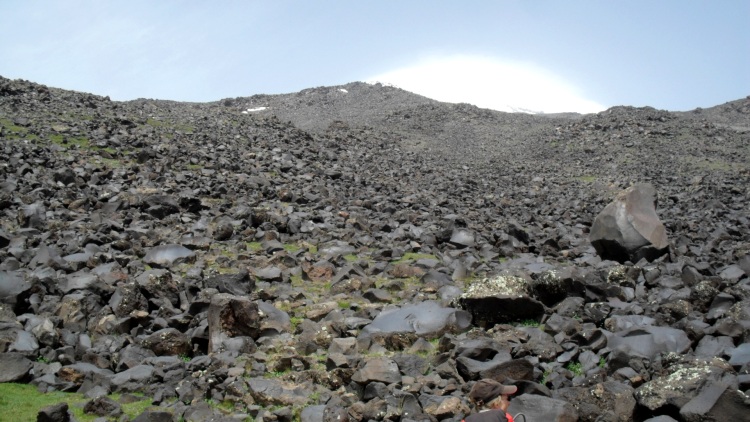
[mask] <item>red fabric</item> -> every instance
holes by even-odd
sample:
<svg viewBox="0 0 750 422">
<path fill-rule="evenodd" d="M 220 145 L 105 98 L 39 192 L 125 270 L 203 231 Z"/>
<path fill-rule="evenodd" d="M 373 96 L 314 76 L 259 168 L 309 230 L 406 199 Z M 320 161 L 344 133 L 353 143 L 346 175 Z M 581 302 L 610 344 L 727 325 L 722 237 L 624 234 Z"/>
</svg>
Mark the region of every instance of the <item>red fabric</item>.
<svg viewBox="0 0 750 422">
<path fill-rule="evenodd" d="M 513 416 L 509 413 L 506 412 L 506 417 L 508 421 L 509 422 L 514 422 L 514 420 Z"/>
</svg>

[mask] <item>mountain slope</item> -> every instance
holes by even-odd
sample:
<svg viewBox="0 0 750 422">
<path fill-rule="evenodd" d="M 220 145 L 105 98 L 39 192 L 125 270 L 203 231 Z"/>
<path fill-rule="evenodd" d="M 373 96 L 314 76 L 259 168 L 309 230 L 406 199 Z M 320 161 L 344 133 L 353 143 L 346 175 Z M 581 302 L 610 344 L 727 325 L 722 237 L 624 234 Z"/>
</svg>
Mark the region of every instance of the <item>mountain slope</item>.
<svg viewBox="0 0 750 422">
<path fill-rule="evenodd" d="M 601 415 L 637 420 L 677 413 L 680 403 L 670 401 L 677 388 L 686 404 L 704 389 L 747 414 L 747 381 L 736 373 L 744 367 L 750 323 L 750 167 L 743 100 L 699 113 L 675 113 L 649 108 L 615 107 L 599 114 L 563 117 L 500 113 L 463 104 L 444 104 L 389 87 L 356 83 L 277 96 L 257 96 L 202 103 L 144 100 L 114 102 L 104 97 L 0 78 L 0 363 L 0 379 L 29 383 L 47 391 L 87 391 L 95 386 L 114 392 L 144 394 L 170 419 L 341 420 L 462 420 L 469 410 L 465 393 L 478 378 L 494 377 L 519 386 L 518 410 L 531 415 L 540 406 L 524 404 L 530 398 L 565 411 L 570 420 L 599 420 Z M 618 192 L 636 182 L 652 182 L 658 194 L 657 214 L 667 229 L 670 253 L 652 262 L 603 262 L 587 237 L 595 217 Z"/>
</svg>

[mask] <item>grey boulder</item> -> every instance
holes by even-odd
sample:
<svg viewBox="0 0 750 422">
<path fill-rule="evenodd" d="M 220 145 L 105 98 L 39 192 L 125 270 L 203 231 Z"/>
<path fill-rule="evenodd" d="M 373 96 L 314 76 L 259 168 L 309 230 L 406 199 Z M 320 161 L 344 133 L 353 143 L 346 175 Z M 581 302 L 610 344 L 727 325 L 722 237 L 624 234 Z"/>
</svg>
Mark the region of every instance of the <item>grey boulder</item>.
<svg viewBox="0 0 750 422">
<path fill-rule="evenodd" d="M 650 184 L 645 183 L 635 185 L 623 191 L 597 215 L 592 226 L 590 234 L 590 240 L 597 253 L 602 259 L 617 261 L 622 263 L 626 261 L 637 262 L 644 258 L 651 261 L 668 252 L 669 245 L 666 230 L 656 213 L 656 189 Z"/>
</svg>

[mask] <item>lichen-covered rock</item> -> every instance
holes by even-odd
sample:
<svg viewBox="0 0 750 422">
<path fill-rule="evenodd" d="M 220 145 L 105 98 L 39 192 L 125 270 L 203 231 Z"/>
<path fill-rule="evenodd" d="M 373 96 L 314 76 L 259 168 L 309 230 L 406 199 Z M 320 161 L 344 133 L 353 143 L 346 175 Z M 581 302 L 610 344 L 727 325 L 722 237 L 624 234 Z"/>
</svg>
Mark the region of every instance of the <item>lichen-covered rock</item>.
<svg viewBox="0 0 750 422">
<path fill-rule="evenodd" d="M 514 321 L 531 320 L 540 320 L 544 312 L 544 305 L 531 296 L 532 292 L 529 279 L 524 277 L 512 274 L 503 274 L 497 276 L 474 281 L 458 300 L 459 305 L 472 315 L 473 323 L 481 327 L 491 327 L 497 324 Z"/>
<path fill-rule="evenodd" d="M 664 367 L 664 374 L 656 377 L 636 389 L 635 396 L 638 404 L 653 411 L 667 405 L 680 408 L 691 400 L 700 392 L 700 388 L 708 382 L 719 382 L 736 386 L 736 376 L 731 366 L 725 361 L 719 358 L 709 359 L 693 359 L 687 358 L 681 359 L 673 355 L 668 358 L 677 361 Z"/>
<path fill-rule="evenodd" d="M 636 406 L 636 401 L 634 397 L 634 390 L 631 386 L 615 381 L 608 381 L 590 386 L 565 388 L 555 392 L 555 398 L 562 399 L 570 403 L 574 403 L 579 415 L 579 422 L 596 422 L 600 416 L 606 414 L 610 416 L 608 420 L 622 422 L 627 422 L 633 420 L 633 416 Z"/>
</svg>

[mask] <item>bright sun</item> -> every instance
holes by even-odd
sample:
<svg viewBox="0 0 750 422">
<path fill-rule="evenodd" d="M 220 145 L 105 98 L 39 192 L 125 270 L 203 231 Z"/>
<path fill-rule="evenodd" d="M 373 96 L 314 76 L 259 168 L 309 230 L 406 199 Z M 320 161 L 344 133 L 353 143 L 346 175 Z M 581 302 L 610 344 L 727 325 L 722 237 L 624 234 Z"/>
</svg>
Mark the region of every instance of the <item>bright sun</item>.
<svg viewBox="0 0 750 422">
<path fill-rule="evenodd" d="M 477 56 L 456 55 L 445 57 L 427 59 L 410 66 L 398 69 L 368 78 L 367 82 L 379 82 L 392 85 L 440 101 L 456 103 L 463 102 L 473 104 L 480 107 L 504 111 L 521 111 L 550 113 L 565 112 L 594 113 L 607 108 L 594 101 L 582 97 L 574 86 L 549 72 L 527 63 L 512 62 Z"/>
</svg>

